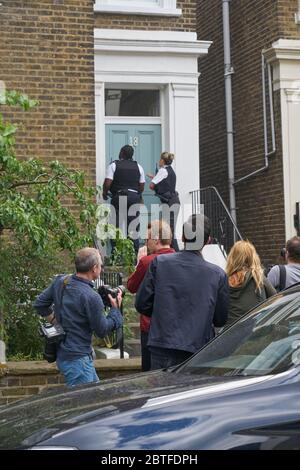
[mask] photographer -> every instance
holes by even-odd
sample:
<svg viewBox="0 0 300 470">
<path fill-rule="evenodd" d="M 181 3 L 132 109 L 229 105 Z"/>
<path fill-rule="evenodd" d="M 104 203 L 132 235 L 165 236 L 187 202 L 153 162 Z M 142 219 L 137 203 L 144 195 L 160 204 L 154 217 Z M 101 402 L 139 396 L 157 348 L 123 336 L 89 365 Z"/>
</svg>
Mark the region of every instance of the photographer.
<svg viewBox="0 0 300 470">
<path fill-rule="evenodd" d="M 39 295 L 34 303 L 34 307 L 40 315 L 52 323 L 58 322 L 63 327 L 65 334 L 64 338 L 57 346 L 57 367 L 64 376 L 68 386 L 100 381 L 94 367 L 92 355 L 92 332 L 102 339 L 113 330 L 121 327 L 123 322 L 122 316 L 119 308 L 122 301 L 122 292 L 115 298 L 109 296 L 111 307 L 109 314 L 105 317 L 103 301 L 100 296 L 93 288 L 93 281 L 99 277 L 101 272 L 101 258 L 98 250 L 91 248 L 83 248 L 77 252 L 75 259 L 76 274 L 68 276 L 62 275 L 57 276 L 50 286 Z"/>
</svg>

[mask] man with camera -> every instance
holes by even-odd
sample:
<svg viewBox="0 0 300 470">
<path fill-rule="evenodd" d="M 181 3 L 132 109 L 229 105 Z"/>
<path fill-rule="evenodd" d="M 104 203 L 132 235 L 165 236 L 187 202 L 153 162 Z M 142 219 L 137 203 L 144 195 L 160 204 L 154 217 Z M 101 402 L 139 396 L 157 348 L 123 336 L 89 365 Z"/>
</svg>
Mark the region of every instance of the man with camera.
<svg viewBox="0 0 300 470">
<path fill-rule="evenodd" d="M 153 260 L 136 296 L 136 310 L 151 317 L 148 345 L 151 352 L 151 369 L 157 369 L 169 367 L 183 362 L 214 337 L 214 327 L 221 327 L 226 323 L 228 312 L 228 283 L 226 274 L 221 268 L 204 260 L 201 253 L 202 247 L 210 241 L 210 223 L 208 218 L 201 214 L 197 214 L 190 217 L 183 227 L 183 236 L 184 250 L 174 254 L 160 255 Z"/>
<path fill-rule="evenodd" d="M 34 307 L 40 315 L 53 324 L 58 324 L 64 333 L 63 338 L 57 345 L 57 367 L 64 376 L 68 387 L 80 384 L 99 381 L 93 362 L 92 353 L 92 337 L 93 331 L 98 337 L 103 338 L 112 331 L 122 327 L 123 319 L 119 308 L 122 301 L 122 292 L 120 291 L 116 298 L 108 295 L 111 306 L 109 313 L 105 316 L 103 302 L 100 296 L 93 288 L 93 281 L 99 277 L 101 272 L 101 258 L 98 250 L 91 248 L 83 248 L 76 253 L 75 260 L 76 274 L 68 276 L 62 275 L 57 276 L 50 286 L 41 293 L 34 302 Z"/>
</svg>

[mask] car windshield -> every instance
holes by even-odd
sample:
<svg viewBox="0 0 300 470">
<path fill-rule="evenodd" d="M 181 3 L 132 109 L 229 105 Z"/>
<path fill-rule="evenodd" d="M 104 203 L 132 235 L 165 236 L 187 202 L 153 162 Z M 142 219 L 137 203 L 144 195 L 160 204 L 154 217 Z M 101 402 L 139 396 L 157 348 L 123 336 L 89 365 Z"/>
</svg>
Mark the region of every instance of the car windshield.
<svg viewBox="0 0 300 470">
<path fill-rule="evenodd" d="M 292 366 L 300 364 L 300 292 L 295 290 L 278 294 L 269 299 L 246 315 L 240 320 L 225 330 L 203 349 L 175 371 L 202 374 L 210 376 L 257 376 L 284 372 Z"/>
</svg>

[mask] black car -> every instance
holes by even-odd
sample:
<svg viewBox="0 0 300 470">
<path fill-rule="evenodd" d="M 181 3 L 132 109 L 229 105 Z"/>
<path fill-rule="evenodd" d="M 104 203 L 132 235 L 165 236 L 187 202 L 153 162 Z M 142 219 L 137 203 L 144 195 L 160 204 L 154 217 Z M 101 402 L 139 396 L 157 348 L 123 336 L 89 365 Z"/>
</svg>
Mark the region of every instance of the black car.
<svg viewBox="0 0 300 470">
<path fill-rule="evenodd" d="M 103 449 L 107 450 L 144 449 L 166 450 L 187 449 L 300 449 L 300 286 L 296 285 L 267 300 L 219 335 L 184 364 L 167 370 L 141 373 L 125 378 L 108 380 L 95 384 L 48 392 L 2 408 L 0 412 L 0 448 L 5 449 Z"/>
</svg>

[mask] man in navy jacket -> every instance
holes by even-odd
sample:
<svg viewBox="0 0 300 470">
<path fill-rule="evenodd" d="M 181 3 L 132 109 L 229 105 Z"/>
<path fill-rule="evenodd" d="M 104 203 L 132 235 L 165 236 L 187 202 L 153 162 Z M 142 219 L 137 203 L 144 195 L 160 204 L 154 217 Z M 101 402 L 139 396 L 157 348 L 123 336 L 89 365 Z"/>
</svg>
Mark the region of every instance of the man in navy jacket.
<svg viewBox="0 0 300 470">
<path fill-rule="evenodd" d="M 199 214 L 190 217 L 183 227 L 183 240 L 185 247 L 183 251 L 173 254 L 161 255 L 153 260 L 136 296 L 136 310 L 152 317 L 148 343 L 151 353 L 151 368 L 156 369 L 168 367 L 181 363 L 205 345 L 214 335 L 214 327 L 221 327 L 226 323 L 228 306 L 228 283 L 226 274 L 221 268 L 204 260 L 201 254 L 202 247 L 210 241 L 210 222 L 206 216 Z"/>
</svg>

